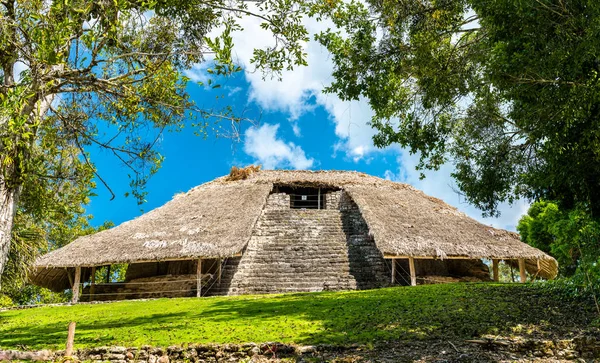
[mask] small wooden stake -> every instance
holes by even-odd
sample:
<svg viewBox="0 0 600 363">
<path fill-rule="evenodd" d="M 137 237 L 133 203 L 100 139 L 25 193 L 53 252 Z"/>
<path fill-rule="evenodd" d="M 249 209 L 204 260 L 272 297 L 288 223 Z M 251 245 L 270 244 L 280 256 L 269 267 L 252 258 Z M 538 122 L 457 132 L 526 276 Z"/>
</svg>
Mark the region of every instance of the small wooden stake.
<svg viewBox="0 0 600 363">
<path fill-rule="evenodd" d="M 414 258 L 413 257 L 409 257 L 409 266 L 411 278 L 411 286 L 415 286 L 417 285 L 416 278 L 416 274 L 414 262 Z"/>
<path fill-rule="evenodd" d="M 70 357 L 71 357 L 73 353 L 74 341 L 76 322 L 70 322 L 68 326 L 68 334 L 67 338 L 66 347 L 65 357 L 69 358 Z"/>
<path fill-rule="evenodd" d="M 526 281 L 525 264 L 525 260 L 522 258 L 521 257 L 518 261 L 520 274 L 520 281 L 521 283 L 525 283 Z"/>
<path fill-rule="evenodd" d="M 497 259 L 493 259 L 492 261 L 493 267 L 493 280 L 497 282 L 499 281 L 499 270 L 498 268 L 499 262 Z"/>
<path fill-rule="evenodd" d="M 91 281 L 89 293 L 90 294 L 89 299 L 89 301 L 92 301 L 95 290 L 95 282 L 96 268 L 95 266 L 91 268 Z"/>
<path fill-rule="evenodd" d="M 391 282 L 392 285 L 395 284 L 395 278 L 396 270 L 395 272 L 396 259 L 391 258 L 392 265 Z"/>
<path fill-rule="evenodd" d="M 77 266 L 75 270 L 75 276 L 72 288 L 73 295 L 72 298 L 72 303 L 77 303 L 79 299 L 79 291 L 81 276 L 81 267 Z"/>
<path fill-rule="evenodd" d="M 201 297 L 202 281 L 202 259 L 199 259 L 197 263 L 197 297 Z"/>
</svg>

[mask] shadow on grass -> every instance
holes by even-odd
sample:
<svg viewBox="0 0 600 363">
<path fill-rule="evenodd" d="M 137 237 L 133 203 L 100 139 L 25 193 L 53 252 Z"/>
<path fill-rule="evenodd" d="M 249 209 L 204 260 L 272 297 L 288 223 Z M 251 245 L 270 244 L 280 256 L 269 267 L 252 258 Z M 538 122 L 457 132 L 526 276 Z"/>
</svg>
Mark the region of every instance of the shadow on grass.
<svg viewBox="0 0 600 363">
<path fill-rule="evenodd" d="M 120 341 L 119 337 L 114 335 L 116 331 L 145 326 L 151 321 L 153 326 L 161 326 L 170 322 L 185 318 L 185 313 L 150 314 L 127 318 L 114 319 L 110 318 L 99 321 L 88 322 L 75 315 L 52 322 L 17 326 L 7 332 L 2 332 L 0 339 L 0 347 L 19 347 L 38 348 L 42 347 L 63 348 L 67 338 L 67 326 L 69 321 L 77 321 L 76 331 L 77 343 L 84 346 L 98 346 Z"/>
<path fill-rule="evenodd" d="M 62 347 L 66 338 L 66 326 L 71 319 L 78 321 L 76 339 L 78 346 L 122 345 L 166 345 L 193 342 L 238 343 L 252 341 L 279 341 L 303 344 L 330 344 L 373 343 L 396 340 L 463 339 L 490 333 L 507 334 L 515 331 L 521 335 L 533 335 L 546 338 L 563 336 L 588 326 L 595 316 L 591 305 L 559 298 L 534 286 L 485 284 L 449 284 L 336 293 L 330 292 L 253 297 L 198 299 L 193 298 L 56 308 L 52 310 L 35 309 L 0 316 L 7 325 L 0 324 L 0 346 L 7 348 L 23 345 L 32 348 L 49 347 Z"/>
<path fill-rule="evenodd" d="M 214 321 L 226 322 L 233 311 L 239 319 L 267 319 L 284 316 L 302 316 L 310 320 L 322 323 L 322 328 L 315 332 L 298 336 L 296 342 L 305 344 L 326 343 L 340 344 L 367 343 L 390 340 L 417 340 L 457 338 L 461 339 L 475 337 L 485 334 L 516 334 L 550 338 L 564 336 L 586 327 L 595 319 L 593 305 L 559 299 L 531 286 L 507 285 L 459 284 L 453 285 L 422 286 L 415 288 L 400 288 L 364 291 L 344 294 L 326 293 L 309 295 L 305 294 L 286 295 L 276 299 L 231 301 L 221 307 L 204 312 Z"/>
</svg>

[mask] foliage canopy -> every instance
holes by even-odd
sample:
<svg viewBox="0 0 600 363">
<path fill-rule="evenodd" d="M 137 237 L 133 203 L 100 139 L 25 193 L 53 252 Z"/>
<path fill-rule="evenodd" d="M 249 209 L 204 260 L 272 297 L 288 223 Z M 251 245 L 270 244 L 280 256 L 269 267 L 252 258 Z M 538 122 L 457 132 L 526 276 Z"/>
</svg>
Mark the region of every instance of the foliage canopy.
<svg viewBox="0 0 600 363">
<path fill-rule="evenodd" d="M 194 125 L 200 134 L 205 134 L 213 120 L 235 124 L 243 121 L 230 107 L 204 108 L 197 106 L 190 98 L 186 88 L 189 80 L 183 72 L 210 56 L 211 66 L 209 71 L 214 77 L 227 76 L 241 69 L 232 60 L 232 32 L 241 31 L 239 20 L 243 17 L 256 17 L 275 39 L 274 46 L 255 50 L 253 62 L 260 71 L 274 75 L 282 70 L 306 63 L 302 44 L 308 34 L 300 22 L 304 2 L 288 0 L 266 0 L 257 2 L 214 0 L 156 0 L 144 1 L 128 0 L 100 1 L 84 0 L 22 1 L 0 0 L 0 160 L 0 274 L 4 271 L 7 255 L 12 251 L 11 273 L 23 270 L 15 267 L 30 260 L 37 250 L 47 248 L 40 236 L 54 247 L 63 244 L 65 239 L 90 230 L 80 207 L 86 203 L 97 180 L 110 189 L 96 169 L 88 151 L 89 147 L 104 149 L 129 170 L 131 193 L 140 203 L 144 201 L 146 180 L 161 167 L 162 158 L 155 145 L 163 130 L 179 130 L 187 123 Z M 209 86 L 218 87 L 211 79 Z"/>
<path fill-rule="evenodd" d="M 560 274 L 564 276 L 574 276 L 576 284 L 592 289 L 597 288 L 600 277 L 600 226 L 598 219 L 592 218 L 588 210 L 580 206 L 571 210 L 561 210 L 557 204 L 546 201 L 540 201 L 532 204 L 527 214 L 521 218 L 517 227 L 523 241 L 552 255 L 559 261 Z"/>
<path fill-rule="evenodd" d="M 332 53 L 335 69 L 333 83 L 326 89 L 346 100 L 367 98 L 375 113 L 371 124 L 377 131 L 374 142 L 381 147 L 397 143 L 420 155 L 419 169 L 436 169 L 450 161 L 456 167 L 453 176 L 467 200 L 489 215 L 498 215 L 498 203 L 518 198 L 555 200 L 566 210 L 582 203 L 596 217 L 600 216 L 600 126 L 600 89 L 598 72 L 600 68 L 600 3 L 592 1 L 442 0 L 402 1 L 371 0 L 366 7 L 355 1 L 328 9 L 326 13 L 341 30 L 330 30 L 317 37 Z"/>
</svg>

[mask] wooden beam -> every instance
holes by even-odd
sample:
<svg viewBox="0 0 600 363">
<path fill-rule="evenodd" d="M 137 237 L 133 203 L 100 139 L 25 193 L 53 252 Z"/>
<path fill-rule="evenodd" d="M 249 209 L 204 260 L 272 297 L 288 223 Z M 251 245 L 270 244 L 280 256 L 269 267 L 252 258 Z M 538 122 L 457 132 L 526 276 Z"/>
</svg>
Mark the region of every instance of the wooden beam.
<svg viewBox="0 0 600 363">
<path fill-rule="evenodd" d="M 318 209 L 321 209 L 321 188 L 319 188 L 318 191 Z"/>
<path fill-rule="evenodd" d="M 202 259 L 198 259 L 197 266 L 197 297 L 201 297 L 202 283 Z"/>
<path fill-rule="evenodd" d="M 540 259 L 538 259 L 540 258 L 536 259 L 537 267 L 536 277 L 535 275 L 536 278 L 537 276 L 541 271 L 543 269 L 541 268 Z"/>
<path fill-rule="evenodd" d="M 70 322 L 68 326 L 68 333 L 66 345 L 65 358 L 71 358 L 73 353 L 74 343 L 74 339 L 76 324 L 76 322 Z"/>
<path fill-rule="evenodd" d="M 443 258 L 436 256 L 412 256 L 415 260 L 425 259 L 442 260 L 464 259 L 471 260 L 477 260 L 486 258 L 490 259 L 493 257 L 486 256 L 480 257 L 458 256 L 447 256 Z M 384 254 L 383 258 L 388 259 L 396 258 L 401 259 L 409 259 L 411 256 L 405 255 L 400 255 Z M 515 256 L 494 256 L 493 259 L 504 260 L 516 260 Z"/>
<path fill-rule="evenodd" d="M 73 286 L 73 278 L 68 268 L 65 268 L 69 281 L 70 286 Z"/>
<path fill-rule="evenodd" d="M 75 272 L 75 276 L 72 287 L 73 296 L 72 297 L 72 303 L 77 303 L 79 299 L 79 290 L 81 278 L 81 267 L 76 267 Z"/>
<path fill-rule="evenodd" d="M 221 284 L 222 268 L 222 260 L 220 257 L 218 260 L 218 283 Z"/>
<path fill-rule="evenodd" d="M 396 273 L 395 269 L 396 265 L 396 259 L 391 259 L 392 267 L 391 279 L 391 283 L 392 285 L 395 284 L 395 277 Z"/>
<path fill-rule="evenodd" d="M 109 283 L 110 282 L 111 266 L 112 265 L 107 265 L 107 268 L 106 279 L 105 283 Z"/>
<path fill-rule="evenodd" d="M 417 259 L 429 259 L 440 260 L 461 259 L 466 259 L 473 260 L 482 259 L 478 257 L 456 256 L 448 256 L 443 258 L 435 256 L 418 256 L 396 255 L 388 255 L 384 254 L 383 258 L 388 259 L 394 259 L 392 258 L 401 259 L 408 259 L 412 257 L 412 258 Z"/>
<path fill-rule="evenodd" d="M 95 290 L 95 282 L 96 268 L 95 266 L 91 268 L 91 281 L 89 293 L 90 294 L 89 299 L 89 301 L 92 301 Z"/>
<path fill-rule="evenodd" d="M 416 286 L 416 274 L 414 262 L 414 258 L 413 257 L 409 257 L 409 266 L 411 278 L 411 286 Z"/>
<path fill-rule="evenodd" d="M 197 256 L 190 256 L 188 257 L 177 258 L 155 259 L 147 259 L 133 260 L 129 259 L 125 260 L 119 260 L 111 262 L 113 264 L 153 263 L 157 262 L 180 261 L 188 261 L 195 258 L 201 258 Z M 88 264 L 67 265 L 51 266 L 47 266 L 50 268 L 73 268 L 78 266 L 83 267 L 89 267 L 98 266 L 95 262 Z M 209 259 L 214 259 L 225 256 L 211 255 L 207 255 L 205 256 L 201 256 L 202 260 Z M 234 253 L 224 257 L 239 257 L 244 256 L 242 252 Z"/>
<path fill-rule="evenodd" d="M 526 261 L 522 258 L 518 259 L 518 260 L 520 275 L 520 281 L 521 283 L 525 283 L 526 281 L 525 262 Z"/>
<path fill-rule="evenodd" d="M 497 259 L 493 259 L 492 261 L 493 269 L 493 280 L 497 282 L 499 281 L 499 262 Z"/>
</svg>

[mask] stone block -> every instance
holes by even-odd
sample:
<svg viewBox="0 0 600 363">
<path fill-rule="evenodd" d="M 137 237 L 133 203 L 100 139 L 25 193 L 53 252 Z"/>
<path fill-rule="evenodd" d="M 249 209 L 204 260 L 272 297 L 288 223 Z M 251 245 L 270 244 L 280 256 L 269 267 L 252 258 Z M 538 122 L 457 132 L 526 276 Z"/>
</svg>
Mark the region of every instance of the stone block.
<svg viewBox="0 0 600 363">
<path fill-rule="evenodd" d="M 103 355 L 103 359 L 110 360 L 110 361 L 121 360 L 125 360 L 126 357 L 125 354 L 115 353 L 108 353 Z"/>
<path fill-rule="evenodd" d="M 121 354 L 125 354 L 128 348 L 120 346 L 110 347 L 110 353 Z"/>
</svg>

